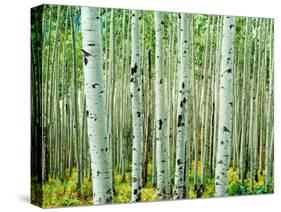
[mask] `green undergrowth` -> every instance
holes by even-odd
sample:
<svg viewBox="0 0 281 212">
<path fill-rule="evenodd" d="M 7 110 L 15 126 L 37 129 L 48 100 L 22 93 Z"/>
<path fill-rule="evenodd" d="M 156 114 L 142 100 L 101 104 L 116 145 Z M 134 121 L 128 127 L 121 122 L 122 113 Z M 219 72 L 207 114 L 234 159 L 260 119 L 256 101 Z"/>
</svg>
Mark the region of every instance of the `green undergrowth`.
<svg viewBox="0 0 281 212">
<path fill-rule="evenodd" d="M 80 193 L 76 189 L 77 172 L 74 168 L 70 177 L 66 177 L 64 182 L 58 179 L 50 178 L 48 182 L 43 185 L 43 207 L 47 208 L 71 206 L 88 205 L 93 205 L 92 190 L 92 182 L 91 178 L 84 178 Z M 251 192 L 251 185 L 250 176 L 247 176 L 243 184 L 239 179 L 238 171 L 231 168 L 229 170 L 229 188 L 228 190 L 229 196 L 256 194 L 262 194 L 266 193 L 264 186 L 264 176 L 259 174 L 257 180 L 254 184 L 254 193 Z M 128 167 L 124 180 L 123 180 L 121 175 L 116 172 L 114 177 L 115 179 L 115 191 L 113 201 L 115 203 L 129 203 L 131 200 L 131 167 Z M 141 198 L 143 202 L 152 201 L 158 201 L 157 190 L 152 185 L 152 174 L 151 163 L 148 166 L 148 176 L 147 185 L 142 190 L 142 194 Z M 202 193 L 201 198 L 205 198 L 214 197 L 215 191 L 214 177 L 207 172 L 205 180 L 204 192 Z M 191 169 L 189 180 L 189 198 L 192 199 L 196 198 L 196 192 L 194 189 L 194 173 Z M 35 199 L 38 194 L 37 190 L 41 189 L 40 185 L 32 184 L 33 188 L 32 199 Z M 198 184 L 200 184 L 200 162 L 198 165 Z M 273 191 L 272 185 L 269 192 Z"/>
<path fill-rule="evenodd" d="M 131 171 L 131 167 L 129 166 L 127 171 L 125 175 L 125 179 L 126 180 L 122 181 L 122 176 L 119 174 L 115 174 L 115 195 L 113 201 L 116 203 L 129 203 L 131 200 L 131 177 L 132 179 Z M 156 188 L 152 188 L 152 169 L 151 164 L 148 164 L 148 169 L 147 186 L 145 186 L 142 190 L 142 194 L 141 199 L 143 202 L 152 201 L 156 201 L 158 200 Z"/>
<path fill-rule="evenodd" d="M 43 202 L 43 206 L 47 208 L 54 207 L 68 206 L 91 205 L 93 204 L 92 195 L 92 182 L 90 179 L 84 178 L 80 193 L 76 189 L 76 185 L 77 173 L 74 169 L 71 176 L 71 177 L 64 181 L 63 182 L 57 179 L 49 179 L 48 183 L 45 183 L 43 187 L 43 193 L 44 197 Z"/>
<path fill-rule="evenodd" d="M 253 192 L 252 193 L 251 184 L 251 179 L 249 173 L 243 183 L 241 181 L 239 178 L 239 174 L 237 169 L 230 168 L 229 171 L 229 180 L 228 195 L 231 196 L 249 195 L 256 194 L 260 194 L 273 193 L 273 181 L 270 185 L 269 188 L 269 192 L 266 192 L 265 187 L 265 177 L 259 173 L 258 174 L 257 179 L 255 179 Z M 214 172 L 212 176 L 210 174 L 207 170 L 205 182 L 204 191 L 202 194 L 201 198 L 207 198 L 214 197 L 215 193 L 215 185 Z M 189 198 L 193 199 L 196 198 L 196 192 L 194 189 L 194 170 L 192 169 L 190 173 L 189 182 L 190 187 L 189 190 Z M 200 181 L 201 177 L 200 170 L 201 166 L 199 161 L 198 166 L 198 186 L 200 185 Z M 194 167 L 194 161 L 191 166 Z"/>
<path fill-rule="evenodd" d="M 49 181 L 43 185 L 43 201 L 42 205 L 44 208 L 63 207 L 70 206 L 89 205 L 93 205 L 92 188 L 92 179 L 84 178 L 82 186 L 80 192 L 77 191 L 76 186 L 77 173 L 74 168 L 70 177 L 66 177 L 64 182 L 58 179 L 49 178 Z M 114 203 L 129 203 L 131 200 L 131 171 L 129 166 L 125 176 L 125 178 L 123 182 L 121 174 L 115 173 L 115 192 L 113 200 Z M 156 188 L 152 188 L 152 175 L 148 174 L 148 185 L 142 189 L 142 195 L 141 199 L 145 202 L 150 201 L 156 201 L 158 200 Z M 35 196 L 40 187 L 39 185 L 34 184 L 32 196 Z M 151 166 L 149 163 L 148 168 L 148 173 L 152 173 L 151 172 Z"/>
</svg>

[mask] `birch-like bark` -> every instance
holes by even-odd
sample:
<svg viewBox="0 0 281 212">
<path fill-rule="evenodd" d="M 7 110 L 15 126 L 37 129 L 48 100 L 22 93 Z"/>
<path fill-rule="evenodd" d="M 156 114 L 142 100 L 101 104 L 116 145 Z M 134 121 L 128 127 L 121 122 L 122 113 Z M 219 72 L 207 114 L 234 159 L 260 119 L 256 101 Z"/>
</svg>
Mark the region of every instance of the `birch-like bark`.
<svg viewBox="0 0 281 212">
<path fill-rule="evenodd" d="M 211 45 L 207 44 L 209 51 L 209 60 L 208 64 L 206 59 L 206 61 L 204 73 L 204 86 L 203 90 L 204 96 L 203 95 L 204 101 L 204 109 L 203 107 L 204 114 L 202 114 L 202 118 L 203 132 L 202 130 L 203 135 L 202 136 L 203 140 L 202 144 L 203 150 L 201 153 L 202 158 L 201 165 L 201 186 L 204 191 L 205 178 L 207 165 L 208 152 L 208 148 L 209 136 L 208 138 L 209 130 L 209 125 L 210 119 L 209 121 L 210 105 L 210 98 L 211 74 L 213 62 L 212 63 L 213 53 L 213 48 L 214 40 L 213 42 L 214 34 L 214 17 L 212 17 L 210 21 L 210 26 L 211 24 L 210 30 L 211 34 L 210 37 Z M 205 51 L 208 52 L 208 50 Z"/>
<path fill-rule="evenodd" d="M 136 10 L 132 10 L 132 50 L 131 67 L 130 90 L 131 94 L 132 110 L 133 134 L 133 138 L 132 161 L 132 190 L 131 201 L 136 202 L 140 201 L 141 195 L 141 175 L 142 171 L 141 162 L 141 155 L 142 151 L 141 149 L 143 141 L 143 126 L 142 97 L 141 93 L 142 87 L 142 75 L 140 67 L 140 27 L 139 22 L 140 16 L 140 12 Z"/>
<path fill-rule="evenodd" d="M 184 198 L 185 190 L 184 174 L 185 164 L 185 147 L 187 140 L 186 115 L 187 117 L 187 95 L 189 67 L 189 18 L 186 14 L 182 13 L 180 16 L 181 20 L 180 35 L 180 63 L 179 70 L 178 93 L 177 118 L 177 128 L 176 151 L 176 159 L 175 176 L 174 199 L 180 199 Z"/>
<path fill-rule="evenodd" d="M 59 5 L 57 8 L 57 14 L 56 27 L 54 43 L 52 53 L 52 63 L 50 72 L 50 88 L 48 88 L 49 83 L 47 83 L 47 91 L 51 91 L 49 93 L 47 92 L 47 96 L 46 96 L 49 100 L 49 108 L 47 102 L 46 109 L 48 114 L 46 115 L 50 118 L 47 121 L 47 128 L 48 136 L 47 138 L 49 142 L 50 148 L 50 173 L 51 177 L 53 177 L 54 169 L 54 163 L 53 165 L 54 156 L 52 152 L 53 146 L 54 146 L 53 142 L 54 130 L 53 121 L 54 117 L 54 113 L 50 112 L 53 110 L 54 104 L 54 90 L 55 86 L 54 85 L 55 67 L 56 51 L 58 43 L 59 32 L 60 16 L 61 8 Z"/>
<path fill-rule="evenodd" d="M 46 76 L 43 75 L 43 79 L 46 85 L 45 91 L 43 94 L 44 99 L 45 97 L 44 104 L 43 112 L 44 114 L 44 127 L 46 127 L 46 136 L 44 144 L 44 162 L 45 160 L 43 178 L 44 181 L 48 181 L 49 177 L 51 163 L 50 158 L 50 138 L 48 130 L 50 129 L 48 121 L 49 117 L 48 116 L 48 107 L 49 97 L 48 99 L 49 91 L 50 66 L 51 48 L 51 35 L 52 29 L 51 31 L 52 21 L 52 7 L 50 6 L 49 16 L 48 29 L 49 29 L 48 34 L 48 44 L 47 59 L 46 72 Z M 44 42 L 46 43 L 45 39 Z"/>
<path fill-rule="evenodd" d="M 215 170 L 216 158 L 218 134 L 218 127 L 219 109 L 219 95 L 220 73 L 216 70 L 220 70 L 220 59 L 221 45 L 222 19 L 223 21 L 222 17 L 219 17 L 218 22 L 217 34 L 217 38 L 216 43 L 217 43 L 216 50 L 216 58 L 215 75 L 215 89 L 214 93 L 215 97 L 215 102 L 214 121 L 214 130 L 213 153 L 213 157 L 212 162 L 213 160 L 212 169 L 213 170 Z"/>
<path fill-rule="evenodd" d="M 73 90 L 74 114 L 74 118 L 75 126 L 74 124 L 75 130 L 75 134 L 76 152 L 77 175 L 78 173 L 77 181 L 77 190 L 80 191 L 82 185 L 81 166 L 81 162 L 80 141 L 81 143 L 80 135 L 79 116 L 78 96 L 77 76 L 77 72 L 76 51 L 76 39 L 74 25 L 74 13 L 72 8 L 70 9 L 71 13 L 71 20 L 72 38 L 72 42 L 73 56 L 72 61 L 73 59 Z"/>
<path fill-rule="evenodd" d="M 247 95 L 246 88 L 246 77 L 248 76 L 247 63 L 247 59 L 248 51 L 247 47 L 248 41 L 248 26 L 249 18 L 246 18 L 245 35 L 244 41 L 243 64 L 243 71 L 242 94 L 242 112 L 243 116 L 242 117 L 242 125 L 240 146 L 239 171 L 240 179 L 242 182 L 242 184 L 244 179 L 245 165 L 245 146 L 246 140 L 245 142 L 246 136 L 246 97 L 247 99 L 246 93 Z"/>
<path fill-rule="evenodd" d="M 205 137 L 205 130 L 207 127 L 205 121 L 205 112 L 207 109 L 206 105 L 207 103 L 207 97 L 206 99 L 207 94 L 208 74 L 208 69 L 209 57 L 208 59 L 209 51 L 209 42 L 210 38 L 209 38 L 212 33 L 210 30 L 211 21 L 211 17 L 212 16 L 208 15 L 207 23 L 207 27 L 205 33 L 206 38 L 205 41 L 205 46 L 203 55 L 204 57 L 204 61 L 202 67 L 202 79 L 201 94 L 199 100 L 200 101 L 198 105 L 201 117 L 201 144 L 201 154 L 200 158 L 201 164 L 201 188 L 203 188 L 202 179 L 203 181 L 204 171 L 204 166 L 205 168 L 204 159 L 204 153 L 206 148 L 205 144 L 207 144 Z"/>
<path fill-rule="evenodd" d="M 86 109 L 88 129 L 88 138 L 90 146 L 91 161 L 93 184 L 93 192 L 94 204 L 103 204 L 112 202 L 112 177 L 111 156 L 109 148 L 109 141 L 107 136 L 105 104 L 105 96 L 103 80 L 103 63 L 102 40 L 100 14 L 100 10 L 96 8 L 86 7 L 81 7 L 82 21 L 82 44 L 84 56 L 84 68 L 85 84 L 84 86 L 86 98 Z"/>
<path fill-rule="evenodd" d="M 166 87 L 166 91 L 167 99 L 168 103 L 166 104 L 167 106 L 167 129 L 166 127 L 167 133 L 167 143 L 168 159 L 169 157 L 168 164 L 168 177 L 169 175 L 168 184 L 169 194 L 173 193 L 172 192 L 171 187 L 172 189 L 171 185 L 173 181 L 173 167 L 174 163 L 173 150 L 173 133 L 174 135 L 173 126 L 173 114 L 174 106 L 172 96 L 173 98 L 173 86 L 174 88 L 173 81 L 173 77 L 174 51 L 174 29 L 177 25 L 173 25 L 174 17 L 175 14 L 170 14 L 169 19 L 169 26 L 168 30 L 169 34 L 168 49 L 167 78 L 168 76 Z"/>
<path fill-rule="evenodd" d="M 62 104 L 62 121 L 63 119 L 62 130 L 66 125 L 66 117 L 65 119 L 66 114 L 65 112 L 66 104 L 65 99 L 66 101 L 65 92 L 65 87 L 66 81 L 65 79 L 67 74 L 66 71 L 67 71 L 66 64 L 66 46 L 68 27 L 68 21 L 69 7 L 68 5 L 66 9 L 65 20 L 64 38 L 63 45 L 63 49 L 62 58 L 63 62 L 62 69 L 63 74 L 62 75 L 62 99 L 63 97 Z M 62 131 L 62 140 L 64 140 L 64 144 L 67 140 L 66 141 L 67 135 L 67 131 L 70 129 L 66 127 L 65 131 L 63 129 Z M 64 171 L 65 171 L 63 168 L 61 175 L 62 176 L 66 175 L 64 173 Z M 61 165 L 63 166 L 64 159 L 61 160 Z M 67 163 L 67 159 L 65 158 L 66 159 L 66 163 L 65 164 Z"/>
<path fill-rule="evenodd" d="M 197 190 L 197 180 L 198 176 L 197 172 L 198 148 L 197 129 L 197 125 L 198 121 L 197 120 L 198 116 L 196 114 L 197 104 L 196 99 L 197 97 L 196 92 L 196 88 L 195 83 L 196 85 L 195 68 L 195 50 L 194 52 L 195 44 L 195 38 L 194 34 L 195 28 L 195 17 L 193 14 L 192 19 L 192 23 L 191 21 L 192 27 L 191 33 L 192 45 L 191 53 L 192 55 L 191 67 L 192 69 L 191 79 L 192 97 L 193 95 L 192 103 L 193 111 L 192 109 L 193 121 L 193 142 L 194 162 L 193 169 L 194 177 L 193 175 L 194 179 L 193 186 L 194 184 L 194 190 Z"/>
<path fill-rule="evenodd" d="M 268 193 L 271 181 L 271 169 L 273 159 L 272 156 L 272 151 L 274 139 L 274 132 L 273 128 L 274 124 L 274 72 L 273 47 L 272 49 L 273 41 L 273 20 L 271 20 L 270 27 L 270 36 L 269 57 L 269 84 L 267 112 L 266 129 L 266 136 L 265 157 L 265 188 Z"/>
<path fill-rule="evenodd" d="M 258 105 L 255 104 L 256 100 L 258 97 L 257 95 L 259 87 L 259 83 L 258 83 L 260 76 L 261 55 L 261 42 L 259 45 L 258 54 L 258 58 L 256 55 L 257 43 L 257 39 L 255 40 L 254 51 L 254 56 L 253 69 L 254 71 L 252 75 L 253 75 L 250 81 L 250 87 L 251 85 L 250 94 L 250 110 L 249 131 L 249 142 L 250 162 L 250 171 L 251 187 L 251 191 L 253 195 L 254 193 L 255 167 L 255 156 L 256 138 L 255 132 L 256 112 Z M 259 27 L 258 39 L 260 40 L 262 39 L 261 26 L 261 19 L 256 19 L 257 27 L 258 29 Z"/>
<path fill-rule="evenodd" d="M 164 72 L 163 44 L 163 37 L 164 25 L 163 14 L 160 12 L 155 12 L 155 24 L 156 46 L 156 52 L 155 57 L 156 63 L 156 69 L 155 92 L 155 107 L 156 113 L 155 117 L 156 133 L 156 145 L 157 153 L 156 151 L 157 174 L 157 186 L 158 196 L 160 200 L 169 198 L 168 183 L 169 176 L 168 171 L 168 163 L 169 157 L 168 159 L 167 142 L 167 135 L 166 131 L 167 125 L 167 117 L 165 111 L 165 88 L 164 83 L 165 79 Z"/>
<path fill-rule="evenodd" d="M 121 121 L 120 138 L 120 171 L 122 178 L 122 182 L 126 181 L 125 180 L 125 141 L 124 136 L 125 118 L 125 107 L 124 107 L 122 109 Z M 125 78 L 126 66 L 125 68 L 126 62 L 126 57 L 125 52 L 126 47 L 125 43 L 125 39 L 124 38 L 122 41 L 122 59 L 123 63 L 121 68 L 123 72 L 122 75 L 122 81 L 124 82 Z M 122 36 L 125 38 L 126 34 L 125 29 L 125 24 L 126 10 L 123 11 L 122 30 Z M 123 82 L 121 88 L 122 86 L 121 103 L 122 105 L 125 106 L 125 101 L 126 95 L 122 95 L 125 91 L 125 82 L 124 84 Z"/>
<path fill-rule="evenodd" d="M 116 77 L 115 68 L 115 62 L 116 64 L 115 57 L 115 47 L 114 26 L 114 18 L 115 16 L 114 9 L 111 9 L 110 18 L 110 38 L 109 53 L 109 57 L 110 61 L 109 62 L 109 66 L 110 72 L 109 70 L 110 78 L 109 76 L 110 82 L 110 100 L 108 103 L 110 104 L 108 116 L 109 116 L 109 123 L 107 123 L 108 129 L 108 134 L 110 145 L 110 149 L 112 156 L 112 178 L 114 179 L 115 162 L 115 151 L 116 147 L 115 146 L 114 125 L 114 107 L 115 103 L 114 99 L 115 93 L 115 75 Z M 113 191 L 115 185 L 114 180 L 112 182 L 113 184 Z"/>
<path fill-rule="evenodd" d="M 228 173 L 230 156 L 230 152 L 232 136 L 232 124 L 233 102 L 233 61 L 234 53 L 235 31 L 235 17 L 225 16 L 223 22 L 222 49 L 221 57 L 220 84 L 220 102 L 219 109 L 220 107 L 219 122 L 218 142 L 217 157 L 216 167 L 215 182 L 215 197 L 223 196 L 227 196 L 228 188 Z"/>
</svg>

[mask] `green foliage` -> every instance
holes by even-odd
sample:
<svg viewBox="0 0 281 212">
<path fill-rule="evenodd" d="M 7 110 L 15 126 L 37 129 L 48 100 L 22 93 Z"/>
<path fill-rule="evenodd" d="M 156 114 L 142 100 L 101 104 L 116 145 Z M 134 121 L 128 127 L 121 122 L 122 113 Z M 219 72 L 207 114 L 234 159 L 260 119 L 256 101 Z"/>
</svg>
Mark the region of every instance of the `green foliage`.
<svg viewBox="0 0 281 212">
<path fill-rule="evenodd" d="M 90 205 L 92 205 L 92 184 L 91 180 L 85 179 L 84 180 L 80 193 L 77 192 L 76 188 L 76 184 L 77 174 L 76 170 L 73 170 L 72 175 L 67 181 L 63 181 L 63 182 L 57 179 L 49 179 L 48 183 L 43 184 L 43 196 L 44 194 L 43 202 L 43 206 L 47 208 L 66 206 Z"/>
<path fill-rule="evenodd" d="M 249 174 L 242 184 L 241 180 L 239 179 L 239 175 L 238 170 L 231 168 L 229 170 L 229 181 L 228 194 L 229 196 L 250 195 L 252 194 L 251 189 L 251 181 L 250 176 Z M 201 198 L 205 198 L 214 197 L 215 191 L 215 181 L 214 177 L 207 173 L 206 179 L 206 183 L 204 187 L 204 191 Z M 254 181 L 254 194 L 262 194 L 269 193 L 273 192 L 273 183 L 271 183 L 269 187 L 270 187 L 269 192 L 267 192 L 264 186 L 265 179 L 264 176 L 259 173 L 257 177 L 258 181 Z M 196 198 L 196 192 L 194 189 L 194 168 L 193 170 L 194 164 L 194 160 L 192 164 L 192 169 L 190 170 L 189 185 L 189 198 L 192 199 Z M 198 185 L 196 186 L 199 186 L 200 182 L 200 176 L 201 178 L 200 170 L 201 164 L 199 160 L 198 165 Z"/>
<path fill-rule="evenodd" d="M 57 179 L 50 178 L 48 182 L 43 185 L 43 207 L 49 208 L 66 206 L 93 205 L 92 194 L 92 179 L 84 178 L 80 193 L 76 189 L 76 185 L 77 173 L 76 169 L 73 169 L 72 174 L 69 178 L 65 178 L 65 181 L 61 181 Z M 125 180 L 122 182 L 122 177 L 117 171 L 115 174 L 115 191 L 113 201 L 115 203 L 129 203 L 131 200 L 131 180 L 132 178 L 130 165 L 125 175 Z M 228 192 L 229 196 L 245 195 L 252 194 L 251 189 L 251 182 L 249 174 L 243 183 L 240 181 L 238 171 L 230 167 L 229 172 L 229 185 Z M 143 188 L 141 200 L 144 202 L 151 201 L 158 201 L 157 189 L 152 186 L 152 164 L 148 163 L 148 176 L 147 187 Z M 204 191 L 201 197 L 204 198 L 214 197 L 215 191 L 214 177 L 207 173 L 205 182 Z M 254 194 L 263 194 L 267 193 L 264 186 L 264 176 L 259 174 L 258 177 L 258 181 L 254 183 Z M 194 161 L 190 172 L 189 183 L 189 199 L 196 199 L 196 192 L 193 185 L 194 179 Z M 33 188 L 32 199 L 37 195 L 41 188 L 39 184 L 32 184 Z M 273 192 L 273 183 L 270 186 L 270 192 Z M 200 171 L 198 173 L 198 184 L 200 177 Z M 200 170 L 200 161 L 198 163 L 198 170 Z"/>
<path fill-rule="evenodd" d="M 72 174 L 69 178 L 65 178 L 65 181 L 61 181 L 57 179 L 50 178 L 48 182 L 43 185 L 43 207 L 47 208 L 71 206 L 88 205 L 93 205 L 92 191 L 92 179 L 84 178 L 80 193 L 76 189 L 77 173 L 76 169 L 73 169 Z M 125 175 L 125 179 L 122 183 L 122 177 L 119 173 L 115 173 L 115 192 L 113 202 L 116 203 L 129 203 L 131 200 L 131 181 L 132 177 L 130 168 L 129 166 L 126 174 Z M 152 179 L 151 172 L 152 174 L 151 163 L 148 166 L 148 187 L 142 189 L 142 201 L 156 201 L 158 200 L 156 188 L 152 188 Z M 40 185 L 36 184 L 33 184 L 34 188 L 38 188 L 33 190 L 34 192 L 40 189 Z M 33 193 L 32 195 L 33 197 L 37 194 Z"/>
<path fill-rule="evenodd" d="M 157 191 L 156 189 L 151 187 L 152 188 L 143 188 L 142 191 L 142 195 L 141 200 L 144 202 L 153 201 L 157 201 L 159 200 L 157 195 Z"/>
<path fill-rule="evenodd" d="M 131 172 L 129 172 L 125 174 L 125 182 L 122 182 L 122 177 L 120 174 L 116 173 L 115 176 L 115 193 L 116 191 L 114 198 L 114 202 L 119 203 L 126 203 L 130 202 L 131 194 L 131 183 L 130 185 L 131 179 Z"/>
<path fill-rule="evenodd" d="M 241 195 L 245 195 L 247 194 L 246 190 L 247 191 L 245 186 L 243 184 L 239 179 L 239 175 L 237 170 L 235 170 L 232 168 L 230 168 L 229 173 L 229 185 L 228 194 L 231 196 Z"/>
<path fill-rule="evenodd" d="M 233 183 L 229 186 L 228 193 L 231 196 L 242 195 L 246 195 L 247 193 L 246 194 L 246 189 L 241 182 L 242 181 L 233 181 Z"/>
<path fill-rule="evenodd" d="M 116 174 L 115 177 L 115 190 L 116 192 L 114 198 L 114 202 L 117 203 L 129 203 L 131 200 L 131 172 L 127 172 L 125 176 L 125 182 L 122 182 L 122 177 L 120 174 Z M 152 182 L 151 181 L 151 175 L 149 175 L 148 180 L 148 184 L 151 185 L 147 187 L 142 189 L 142 198 L 141 196 L 142 201 L 146 202 L 149 201 L 157 201 L 158 199 L 157 192 L 156 188 L 151 187 Z M 152 172 L 147 172 L 150 173 Z"/>
</svg>

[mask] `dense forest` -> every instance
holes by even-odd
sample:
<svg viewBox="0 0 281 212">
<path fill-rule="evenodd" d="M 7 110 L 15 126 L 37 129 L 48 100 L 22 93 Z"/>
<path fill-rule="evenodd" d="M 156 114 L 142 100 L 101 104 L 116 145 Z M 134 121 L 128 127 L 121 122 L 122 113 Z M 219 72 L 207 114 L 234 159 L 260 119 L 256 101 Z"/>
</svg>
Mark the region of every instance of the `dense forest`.
<svg viewBox="0 0 281 212">
<path fill-rule="evenodd" d="M 274 59 L 274 19 L 194 14 L 66 6 L 44 5 L 31 9 L 31 149 L 32 202 L 44 207 L 149 201 L 272 193 L 274 189 Z"/>
</svg>

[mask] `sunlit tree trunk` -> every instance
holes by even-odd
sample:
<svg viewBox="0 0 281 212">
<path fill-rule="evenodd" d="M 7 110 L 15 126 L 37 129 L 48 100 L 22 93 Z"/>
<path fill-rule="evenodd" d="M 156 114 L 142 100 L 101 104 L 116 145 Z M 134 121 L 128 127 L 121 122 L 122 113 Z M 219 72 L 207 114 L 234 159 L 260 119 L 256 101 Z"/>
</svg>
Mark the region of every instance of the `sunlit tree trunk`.
<svg viewBox="0 0 281 212">
<path fill-rule="evenodd" d="M 255 127 L 256 117 L 256 112 L 258 105 L 254 104 L 257 102 L 255 100 L 259 97 L 257 96 L 259 83 L 258 83 L 260 76 L 260 71 L 261 51 L 261 46 L 259 43 L 258 58 L 256 55 L 257 43 L 257 39 L 255 40 L 254 51 L 254 52 L 253 73 L 250 82 L 251 89 L 250 90 L 250 110 L 249 131 L 249 142 L 250 162 L 250 170 L 251 188 L 251 192 L 254 193 L 255 168 L 255 164 L 256 164 L 255 160 L 256 138 L 256 131 Z M 261 19 L 256 19 L 257 26 L 261 26 Z M 261 39 L 261 30 L 259 30 L 258 37 L 260 41 Z"/>
<path fill-rule="evenodd" d="M 141 93 L 142 87 L 142 75 L 140 65 L 140 27 L 139 22 L 140 16 L 140 12 L 136 10 L 132 10 L 132 50 L 131 67 L 130 90 L 131 94 L 132 110 L 133 134 L 133 141 L 132 164 L 132 192 L 131 201 L 136 202 L 140 201 L 141 195 L 141 175 L 142 171 L 141 162 L 141 155 L 142 151 L 141 149 L 143 141 L 143 124 L 142 97 Z"/>
<path fill-rule="evenodd" d="M 271 170 L 273 169 L 272 165 L 273 158 L 272 154 L 274 153 L 272 151 L 274 139 L 274 132 L 273 128 L 274 124 L 274 76 L 274 65 L 272 44 L 273 42 L 273 20 L 271 20 L 270 27 L 270 40 L 269 53 L 270 57 L 269 64 L 269 87 L 267 109 L 266 136 L 265 157 L 265 188 L 268 193 L 270 191 L 271 175 Z"/>
<path fill-rule="evenodd" d="M 125 92 L 125 83 L 122 83 L 121 88 L 122 86 L 121 103 L 123 105 L 121 118 L 120 135 L 120 171 L 122 178 L 122 182 L 126 181 L 125 180 L 125 159 L 126 155 L 125 148 L 125 142 L 124 135 L 125 129 L 124 131 L 125 123 L 125 102 L 126 94 L 124 97 L 123 92 Z M 126 46 L 125 38 L 126 34 L 125 29 L 125 24 L 126 10 L 123 11 L 122 26 L 122 35 L 124 38 L 122 42 L 122 62 L 123 60 L 122 69 L 123 73 L 122 74 L 122 81 L 126 80 L 125 79 L 126 67 L 126 54 L 125 56 L 126 50 L 125 52 Z"/>
<path fill-rule="evenodd" d="M 239 167 L 239 171 L 240 179 L 242 182 L 242 184 L 244 179 L 245 165 L 245 148 L 246 140 L 245 142 L 246 136 L 246 100 L 247 96 L 246 85 L 246 77 L 248 76 L 247 63 L 247 58 L 248 50 L 247 46 L 248 42 L 248 26 L 249 18 L 246 18 L 245 25 L 245 36 L 244 41 L 243 60 L 243 71 L 242 90 L 242 107 L 241 111 L 243 115 L 242 118 L 242 128 L 241 133 L 240 150 Z"/>
<path fill-rule="evenodd" d="M 167 125 L 167 116 L 165 112 L 165 86 L 164 88 L 165 81 L 164 70 L 163 47 L 163 37 L 164 25 L 163 14 L 160 12 L 155 12 L 155 25 L 156 47 L 156 52 L 155 57 L 156 63 L 156 69 L 155 92 L 155 107 L 156 113 L 155 117 L 156 133 L 156 147 L 157 151 L 156 155 L 157 169 L 157 184 L 158 196 L 160 200 L 169 198 L 168 183 L 169 176 L 168 171 L 168 160 L 167 135 L 166 131 Z"/>
<path fill-rule="evenodd" d="M 115 60 L 115 49 L 114 20 L 114 9 L 111 9 L 110 18 L 110 35 L 109 56 L 109 60 L 110 58 L 109 65 L 109 75 L 110 73 L 109 80 L 110 84 L 109 89 L 110 87 L 109 91 L 110 101 L 108 102 L 109 106 L 109 111 L 108 118 L 109 116 L 109 121 L 107 124 L 108 128 L 108 132 L 110 143 L 110 149 L 112 156 L 112 178 L 114 179 L 115 164 L 116 159 L 115 159 L 116 139 L 114 131 L 114 120 L 115 122 L 114 115 L 114 107 L 115 103 L 114 99 L 115 93 L 115 78 L 116 74 L 115 65 L 116 61 Z M 114 189 L 114 180 L 113 181 L 113 191 Z"/>
<path fill-rule="evenodd" d="M 107 136 L 105 104 L 105 96 L 103 80 L 103 60 L 102 45 L 101 22 L 100 9 L 89 7 L 81 7 L 82 21 L 82 43 L 84 58 L 84 71 L 85 81 L 84 86 L 86 98 L 86 109 L 88 129 L 88 138 L 90 146 L 91 160 L 93 183 L 93 192 L 94 204 L 103 204 L 112 202 L 112 177 L 111 156 L 109 148 L 109 140 Z"/>
<path fill-rule="evenodd" d="M 54 108 L 54 97 L 55 79 L 55 64 L 56 54 L 58 42 L 59 32 L 60 15 L 61 9 L 59 5 L 57 8 L 57 14 L 56 27 L 54 43 L 52 53 L 52 61 L 50 77 L 50 90 L 47 84 L 47 94 L 46 98 L 50 99 L 49 100 L 49 108 L 47 103 L 47 110 L 48 122 L 47 120 L 48 124 L 47 130 L 48 134 L 47 138 L 49 142 L 50 150 L 50 158 L 49 156 L 50 162 L 50 173 L 51 177 L 53 177 L 55 164 L 54 155 L 52 150 L 52 148 L 53 150 L 55 145 L 53 141 L 54 133 L 54 123 L 53 125 L 54 117 L 54 113 L 52 112 Z"/>
<path fill-rule="evenodd" d="M 77 75 L 77 67 L 76 56 L 76 38 L 74 26 L 74 13 L 72 7 L 71 9 L 71 23 L 72 35 L 72 39 L 73 59 L 72 57 L 73 63 L 73 90 L 74 114 L 74 123 L 75 133 L 76 153 L 77 173 L 78 174 L 77 183 L 77 190 L 80 191 L 82 185 L 81 166 L 80 146 L 80 134 L 79 115 L 78 95 Z"/>
<path fill-rule="evenodd" d="M 212 68 L 213 48 L 214 28 L 214 17 L 212 17 L 210 21 L 211 26 L 210 29 L 211 34 L 210 37 L 211 44 L 207 43 L 207 47 L 205 47 L 209 49 L 209 64 L 206 59 L 205 63 L 206 62 L 207 64 L 205 66 L 204 77 L 204 97 L 203 95 L 204 101 L 204 110 L 203 108 L 204 114 L 203 113 L 202 116 L 203 132 L 202 130 L 203 135 L 202 136 L 203 140 L 201 148 L 203 147 L 203 151 L 201 152 L 202 156 L 201 167 L 201 188 L 204 190 L 206 172 L 207 170 L 208 149 L 209 133 L 209 126 L 210 118 L 209 120 L 210 106 L 210 98 L 211 74 Z"/>
<path fill-rule="evenodd" d="M 176 152 L 176 159 L 175 176 L 174 195 L 174 199 L 180 199 L 185 198 L 185 184 L 184 180 L 185 158 L 185 153 L 187 138 L 186 118 L 187 114 L 187 95 L 189 67 L 189 17 L 183 12 L 180 16 L 181 21 L 180 36 L 180 58 L 179 77 L 178 86 L 177 119 L 177 129 Z"/>
<path fill-rule="evenodd" d="M 228 188 L 228 173 L 230 158 L 230 152 L 232 136 L 232 124 L 233 102 L 233 61 L 234 53 L 235 31 L 235 17 L 225 16 L 223 22 L 222 49 L 221 57 L 220 84 L 220 102 L 219 109 L 220 107 L 219 118 L 219 130 L 218 139 L 217 160 L 216 164 L 215 185 L 215 196 L 227 196 Z"/>
<path fill-rule="evenodd" d="M 49 75 L 50 68 L 50 64 L 51 54 L 50 56 L 51 50 L 51 35 L 52 29 L 51 31 L 52 21 L 52 7 L 50 7 L 49 16 L 48 29 L 48 44 L 47 59 L 46 76 L 42 78 L 45 79 L 46 90 L 45 91 L 43 94 L 43 95 L 45 99 L 43 110 L 44 114 L 44 123 L 43 123 L 46 128 L 46 133 L 44 145 L 45 150 L 44 151 L 44 159 L 45 163 L 44 166 L 44 170 L 43 175 L 44 181 L 48 181 L 49 177 L 51 164 L 50 157 L 51 152 L 50 149 L 50 142 L 49 129 L 50 129 L 48 121 L 49 117 L 48 116 L 49 92 L 49 81 L 50 73 Z"/>
</svg>

